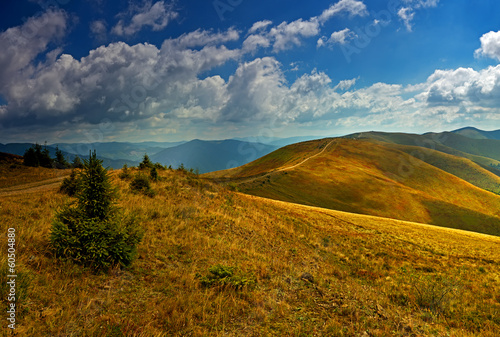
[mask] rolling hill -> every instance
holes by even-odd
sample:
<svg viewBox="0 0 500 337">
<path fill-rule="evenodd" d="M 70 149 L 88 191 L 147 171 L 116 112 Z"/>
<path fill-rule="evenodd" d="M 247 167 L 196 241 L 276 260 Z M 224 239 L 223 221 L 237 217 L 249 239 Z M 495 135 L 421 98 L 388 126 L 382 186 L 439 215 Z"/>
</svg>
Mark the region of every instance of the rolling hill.
<svg viewBox="0 0 500 337">
<path fill-rule="evenodd" d="M 390 144 L 369 139 L 333 138 L 306 142 L 287 146 L 244 166 L 229 170 L 211 173 L 207 177 L 231 184 L 243 192 L 268 198 L 350 212 L 431 224 L 446 227 L 463 229 L 496 235 L 500 235 L 500 196 L 472 184 L 475 178 L 477 184 L 494 187 L 500 182 L 499 178 L 473 162 L 431 150 L 422 159 L 418 153 L 408 154 L 416 150 L 409 147 L 397 147 L 394 143 Z"/>
<path fill-rule="evenodd" d="M 176 168 L 182 164 L 187 168 L 198 169 L 200 173 L 204 173 L 239 166 L 250 162 L 275 150 L 276 146 L 232 140 L 212 141 L 192 140 L 192 141 L 170 148 L 165 149 L 151 156 L 152 161 Z"/>
<path fill-rule="evenodd" d="M 421 135 L 416 134 L 400 133 L 370 132 L 357 133 L 344 137 L 354 139 L 366 139 L 379 140 L 385 142 L 411 146 L 416 146 L 428 148 L 456 156 L 467 158 L 498 175 L 500 175 L 500 170 L 494 168 L 500 167 L 500 140 L 490 139 L 475 139 L 451 132 L 435 133 L 428 133 Z"/>
<path fill-rule="evenodd" d="M 493 139 L 500 140 L 500 130 L 488 131 L 481 130 L 473 127 L 466 127 L 456 130 L 452 131 L 452 132 L 469 138 L 480 139 Z"/>
</svg>

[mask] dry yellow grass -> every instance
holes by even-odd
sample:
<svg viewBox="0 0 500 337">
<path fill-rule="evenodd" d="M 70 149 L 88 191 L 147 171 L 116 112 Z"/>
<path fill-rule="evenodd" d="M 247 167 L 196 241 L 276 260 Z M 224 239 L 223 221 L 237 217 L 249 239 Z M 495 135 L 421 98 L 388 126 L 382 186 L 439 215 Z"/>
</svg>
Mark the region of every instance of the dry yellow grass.
<svg viewBox="0 0 500 337">
<path fill-rule="evenodd" d="M 12 187 L 24 184 L 33 183 L 53 178 L 64 177 L 69 175 L 69 170 L 65 170 L 44 168 L 39 168 L 29 167 L 22 165 L 23 160 L 20 156 L 8 155 L 9 156 L 0 156 L 0 188 Z"/>
<path fill-rule="evenodd" d="M 26 194 L 0 198 L 1 231 L 6 234 L 8 226 L 16 228 L 18 248 L 18 280 L 27 280 L 20 290 L 25 292 L 19 300 L 18 335 L 23 336 L 356 336 L 366 334 L 375 336 L 497 336 L 500 329 L 500 238 L 388 219 L 353 214 L 275 201 L 231 192 L 206 180 L 182 172 L 160 171 L 161 181 L 152 184 L 157 195 L 153 198 L 131 192 L 127 181 L 118 179 L 116 171 L 111 174 L 120 191 L 119 207 L 135 215 L 147 232 L 139 248 L 139 256 L 130 268 L 96 275 L 70 263 L 55 260 L 50 251 L 48 236 L 55 210 L 72 199 L 53 190 L 41 194 Z M 237 291 L 233 289 L 202 288 L 196 274 L 206 275 L 208 268 L 218 264 L 237 267 L 243 275 L 256 281 L 256 286 Z M 433 285 L 437 292 L 448 290 L 452 292 L 431 312 L 417 293 Z M 1 262 L 5 265 L 5 253 Z"/>
</svg>

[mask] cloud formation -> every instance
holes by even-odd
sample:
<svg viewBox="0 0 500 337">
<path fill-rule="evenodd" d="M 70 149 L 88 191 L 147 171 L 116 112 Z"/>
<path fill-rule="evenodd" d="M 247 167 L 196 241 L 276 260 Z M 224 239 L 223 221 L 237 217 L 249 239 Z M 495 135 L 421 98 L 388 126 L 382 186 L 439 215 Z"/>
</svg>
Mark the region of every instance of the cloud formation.
<svg viewBox="0 0 500 337">
<path fill-rule="evenodd" d="M 496 32 L 490 31 L 482 36 L 480 39 L 481 44 L 481 48 L 477 49 L 475 53 L 476 56 L 483 56 L 498 60 L 500 61 L 500 31 Z"/>
<path fill-rule="evenodd" d="M 400 19 L 406 27 L 407 31 L 411 32 L 413 29 L 413 20 L 415 16 L 415 11 L 419 9 L 436 7 L 440 0 L 402 0 L 404 5 L 398 10 L 397 14 Z"/>
<path fill-rule="evenodd" d="M 153 3 L 150 1 L 145 1 L 142 7 L 139 7 L 131 3 L 128 12 L 119 14 L 119 16 L 124 18 L 119 20 L 119 21 L 112 29 L 112 33 L 113 33 L 119 36 L 128 36 L 137 33 L 145 27 L 149 27 L 154 31 L 159 31 L 165 28 L 171 20 L 178 17 L 179 13 L 175 11 L 172 4 L 168 4 L 164 1 L 160 1 Z"/>
<path fill-rule="evenodd" d="M 12 83 L 22 75 L 26 76 L 34 73 L 36 70 L 33 62 L 40 53 L 47 52 L 50 43 L 61 39 L 66 33 L 68 28 L 67 21 L 67 14 L 63 11 L 58 11 L 50 10 L 39 16 L 30 18 L 21 26 L 10 28 L 0 34 L 0 67 L 0 91 L 14 94 L 18 83 Z"/>
<path fill-rule="evenodd" d="M 304 39 L 319 35 L 323 24 L 335 16 L 345 13 L 351 16 L 366 16 L 368 13 L 366 6 L 362 1 L 356 0 L 342 0 L 332 5 L 318 16 L 312 17 L 306 20 L 301 18 L 291 22 L 283 22 L 276 26 L 266 29 L 273 23 L 268 20 L 257 22 L 251 27 L 248 33 L 249 35 L 244 43 L 246 51 L 252 52 L 261 47 L 265 48 L 272 45 L 273 52 L 277 53 L 301 45 Z"/>
<path fill-rule="evenodd" d="M 357 35 L 348 28 L 346 28 L 340 31 L 334 32 L 333 32 L 329 38 L 324 37 L 320 38 L 317 42 L 317 46 L 319 47 L 324 46 L 331 46 L 337 44 L 343 45 L 350 41 L 351 40 L 357 37 Z"/>
<path fill-rule="evenodd" d="M 366 7 L 361 1 L 343 0 L 331 6 L 316 17 L 273 25 L 272 21 L 260 21 L 253 24 L 246 34 L 232 27 L 219 31 L 200 29 L 164 40 L 161 46 L 145 43 L 132 44 L 115 42 L 93 49 L 84 57 L 77 59 L 55 46 L 68 32 L 68 15 L 62 11 L 49 11 L 42 15 L 28 20 L 25 24 L 0 33 L 0 47 L 4 52 L 0 54 L 0 96 L 8 103 L 0 106 L 0 132 L 49 132 L 59 137 L 70 137 L 77 133 L 101 128 L 101 124 L 111 125 L 115 136 L 143 133 L 149 135 L 206 130 L 271 127 L 287 125 L 301 126 L 371 128 L 387 125 L 404 128 L 432 122 L 447 124 L 463 120 L 477 120 L 500 113 L 500 65 L 481 70 L 466 68 L 437 70 L 422 83 L 406 86 L 401 84 L 377 83 L 362 87 L 363 80 L 335 78 L 316 68 L 301 74 L 296 63 L 284 66 L 275 53 L 301 45 L 305 38 L 321 35 L 322 22 L 342 13 L 365 16 Z M 475 53 L 500 60 L 500 32 L 490 32 L 481 36 L 481 48 Z M 356 36 L 348 27 L 319 40 L 317 44 L 330 45 L 346 43 Z M 436 5 L 437 1 L 409 1 L 404 4 L 420 8 Z M 105 22 L 96 21 L 89 26 L 95 35 L 105 32 Z M 220 66 L 228 68 L 226 77 L 216 74 Z M 287 76 L 292 69 L 295 77 Z"/>
<path fill-rule="evenodd" d="M 364 16 L 368 15 L 367 7 L 362 1 L 354 0 L 341 0 L 335 4 L 331 5 L 328 9 L 324 10 L 320 16 L 316 18 L 321 24 L 323 24 L 334 16 L 343 12 L 347 12 L 350 16 Z"/>
<path fill-rule="evenodd" d="M 92 35 L 99 41 L 105 41 L 107 37 L 107 26 L 105 21 L 103 20 L 97 20 L 90 23 L 90 30 Z"/>
</svg>

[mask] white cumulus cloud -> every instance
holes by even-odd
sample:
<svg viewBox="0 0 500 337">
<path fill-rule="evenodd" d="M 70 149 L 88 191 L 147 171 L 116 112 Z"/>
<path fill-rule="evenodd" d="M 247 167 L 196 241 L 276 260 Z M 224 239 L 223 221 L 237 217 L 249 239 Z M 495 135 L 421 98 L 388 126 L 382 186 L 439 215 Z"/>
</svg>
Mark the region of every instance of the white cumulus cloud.
<svg viewBox="0 0 500 337">
<path fill-rule="evenodd" d="M 244 49 L 248 52 L 252 52 L 261 47 L 265 48 L 272 46 L 273 51 L 276 53 L 301 45 L 304 39 L 313 37 L 319 35 L 322 25 L 331 18 L 342 13 L 347 13 L 351 16 L 364 16 L 368 15 L 366 6 L 362 1 L 356 0 L 342 0 L 332 5 L 318 16 L 313 16 L 308 19 L 300 18 L 291 22 L 283 22 L 276 26 L 269 28 L 273 22 L 267 20 L 256 22 L 249 30 Z M 323 44 L 322 38 L 318 42 L 318 46 Z"/>
<path fill-rule="evenodd" d="M 481 48 L 477 49 L 475 53 L 476 56 L 485 56 L 494 59 L 500 60 L 500 31 L 496 32 L 490 31 L 482 36 L 480 39 L 481 44 Z"/>
</svg>

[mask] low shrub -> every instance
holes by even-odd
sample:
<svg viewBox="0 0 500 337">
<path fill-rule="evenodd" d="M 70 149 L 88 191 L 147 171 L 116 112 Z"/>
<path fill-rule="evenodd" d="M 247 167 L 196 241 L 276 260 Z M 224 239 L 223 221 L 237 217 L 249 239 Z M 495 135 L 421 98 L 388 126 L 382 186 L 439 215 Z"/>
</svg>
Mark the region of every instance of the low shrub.
<svg viewBox="0 0 500 337">
<path fill-rule="evenodd" d="M 78 192 L 80 185 L 80 181 L 75 170 L 72 170 L 70 176 L 64 179 L 59 189 L 60 192 L 66 194 L 70 196 L 74 196 Z"/>
<path fill-rule="evenodd" d="M 155 192 L 151 187 L 150 181 L 148 177 L 144 174 L 140 172 L 135 175 L 135 176 L 131 183 L 130 182 L 130 187 L 133 191 L 142 193 L 147 196 L 152 197 L 154 197 L 156 193 Z"/>
<path fill-rule="evenodd" d="M 255 285 L 255 281 L 253 277 L 251 277 L 237 273 L 237 268 L 235 267 L 226 266 L 218 264 L 209 268 L 209 274 L 205 276 L 201 276 L 200 274 L 197 274 L 197 278 L 199 278 L 200 282 L 203 287 L 214 287 L 218 286 L 224 288 L 232 288 L 236 290 L 241 289 L 246 286 L 251 286 Z"/>
</svg>

